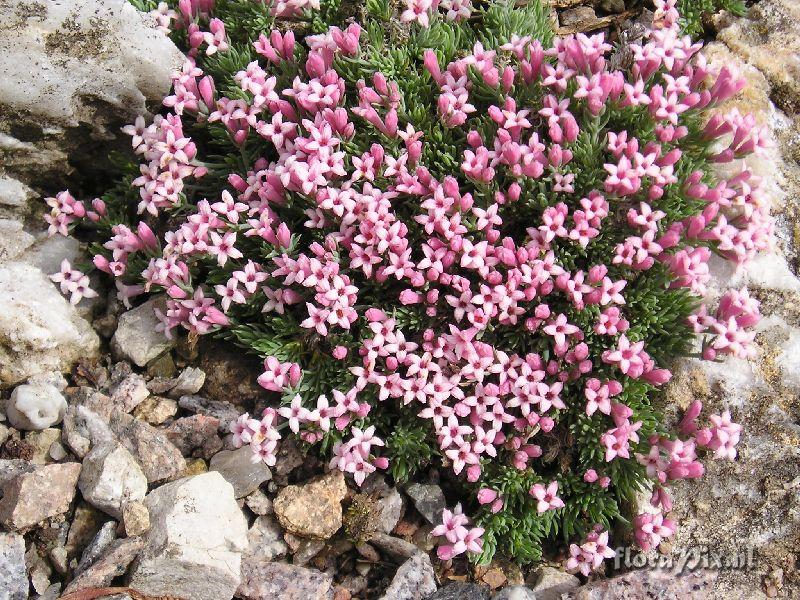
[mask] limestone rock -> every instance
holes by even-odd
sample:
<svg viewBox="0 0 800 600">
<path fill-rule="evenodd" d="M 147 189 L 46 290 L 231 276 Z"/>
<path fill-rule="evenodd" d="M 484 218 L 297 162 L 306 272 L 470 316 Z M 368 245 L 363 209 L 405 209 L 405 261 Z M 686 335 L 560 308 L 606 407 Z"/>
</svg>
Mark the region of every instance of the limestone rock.
<svg viewBox="0 0 800 600">
<path fill-rule="evenodd" d="M 164 334 L 155 329 L 159 322 L 154 312 L 155 308 L 165 311 L 165 297 L 156 297 L 129 311 L 120 316 L 117 329 L 111 341 L 111 349 L 117 357 L 131 361 L 140 367 L 144 367 L 148 362 L 173 347 L 174 342 L 166 338 Z"/>
<path fill-rule="evenodd" d="M 32 471 L 18 475 L 3 486 L 3 496 L 0 500 L 0 523 L 10 530 L 19 531 L 37 524 L 46 518 L 58 515 L 67 511 L 73 498 L 81 467 L 80 463 L 66 463 L 41 466 Z"/>
<path fill-rule="evenodd" d="M 420 553 L 413 556 L 400 566 L 381 600 L 423 600 L 437 591 L 435 575 L 430 559 L 427 554 Z"/>
<path fill-rule="evenodd" d="M 617 600 L 641 600 L 645 599 L 674 600 L 683 600 L 687 598 L 694 600 L 703 600 L 717 597 L 714 586 L 718 573 L 709 569 L 677 575 L 668 570 L 636 570 L 610 579 L 594 581 L 575 590 L 570 596 L 573 600 L 599 600 L 610 598 Z"/>
<path fill-rule="evenodd" d="M 174 445 L 163 431 L 129 415 L 116 410 L 111 419 L 111 428 L 117 439 L 123 444 L 139 463 L 149 483 L 159 482 L 177 477 L 186 469 L 186 462 L 179 449 Z"/>
<path fill-rule="evenodd" d="M 525 586 L 516 585 L 504 588 L 493 596 L 492 595 L 492 600 L 538 600 L 540 596 Z M 545 598 L 545 596 L 540 597 Z"/>
<path fill-rule="evenodd" d="M 0 214 L 10 217 L 24 217 L 27 210 L 28 203 L 37 196 L 36 192 L 26 185 L 18 180 L 4 174 L 0 174 Z"/>
<path fill-rule="evenodd" d="M 86 455 L 78 484 L 81 492 L 86 501 L 115 518 L 122 517 L 122 507 L 125 503 L 142 500 L 147 492 L 147 480 L 141 468 L 127 449 L 119 443 L 113 442 L 96 446 Z"/>
<path fill-rule="evenodd" d="M 22 222 L 12 219 L 4 219 L 0 218 L 0 264 L 8 261 L 13 260 L 23 253 L 27 248 L 33 244 L 34 240 L 33 236 L 24 231 Z"/>
<path fill-rule="evenodd" d="M 143 593 L 154 595 L 169 595 L 194 600 L 230 600 L 240 582 L 241 553 L 247 548 L 247 523 L 235 500 L 232 486 L 218 473 L 210 472 L 169 483 L 156 489 L 147 496 L 145 503 L 150 513 L 151 527 L 144 537 L 145 545 L 140 557 L 134 565 L 130 585 Z"/>
<path fill-rule="evenodd" d="M 132 373 L 112 386 L 111 390 L 111 401 L 114 406 L 123 412 L 129 413 L 133 410 L 151 394 L 148 389 L 144 378 L 140 375 Z"/>
<path fill-rule="evenodd" d="M 319 480 L 299 486 L 290 485 L 281 490 L 274 502 L 274 511 L 280 523 L 288 532 L 299 536 L 327 540 L 342 526 L 342 510 L 341 503 L 347 492 L 343 473 L 338 470 L 333 470 Z"/>
<path fill-rule="evenodd" d="M 249 445 L 232 451 L 222 450 L 212 457 L 209 466 L 209 470 L 218 472 L 233 485 L 236 498 L 241 498 L 248 495 L 258 489 L 261 483 L 271 480 L 271 471 L 262 461 L 252 462 L 253 453 Z"/>
<path fill-rule="evenodd" d="M 205 372 L 198 368 L 192 367 L 186 367 L 175 380 L 175 386 L 169 391 L 169 395 L 174 398 L 179 398 L 182 396 L 196 394 L 202 388 L 206 378 Z"/>
<path fill-rule="evenodd" d="M 546 566 L 542 566 L 536 573 L 536 583 L 532 589 L 537 600 L 559 600 L 562 594 L 567 593 L 580 586 L 580 580 L 575 576 L 562 570 Z"/>
<path fill-rule="evenodd" d="M 78 458 L 84 458 L 93 445 L 111 441 L 115 439 L 114 434 L 109 426 L 108 422 L 95 412 L 86 406 L 69 406 L 65 414 L 62 432 L 62 440 Z"/>
<path fill-rule="evenodd" d="M 150 522 L 149 511 L 143 502 L 137 501 L 125 503 L 122 508 L 122 525 L 127 536 L 136 536 L 141 535 L 147 531 L 150 527 Z"/>
<path fill-rule="evenodd" d="M 44 383 L 38 384 L 27 384 L 16 387 L 6 403 L 6 414 L 11 425 L 17 429 L 30 430 L 41 430 L 61 422 L 67 409 L 67 402 L 58 389 L 52 385 Z"/>
<path fill-rule="evenodd" d="M 282 600 L 329 600 L 332 583 L 332 576 L 314 570 L 293 565 L 254 559 L 245 559 L 242 564 L 242 582 L 237 591 L 236 596 L 248 600 L 272 600 L 278 598 Z"/>
<path fill-rule="evenodd" d="M 28 596 L 28 590 L 29 584 L 26 575 L 25 552 L 25 542 L 22 536 L 14 533 L 0 533 L 0 588 L 3 592 L 2 597 L 7 600 L 26 600 Z"/>
<path fill-rule="evenodd" d="M 178 403 L 174 400 L 157 396 L 150 396 L 139 404 L 134 410 L 133 414 L 136 418 L 144 421 L 152 425 L 160 425 L 177 414 Z"/>
<path fill-rule="evenodd" d="M 11 262 L 0 266 L 0 305 L 3 309 L 0 313 L 0 383 L 13 384 L 39 373 L 54 371 L 67 371 L 78 359 L 95 357 L 99 347 L 99 340 L 89 324 L 79 316 L 75 310 L 41 271 L 32 266 L 16 262 Z"/>
</svg>

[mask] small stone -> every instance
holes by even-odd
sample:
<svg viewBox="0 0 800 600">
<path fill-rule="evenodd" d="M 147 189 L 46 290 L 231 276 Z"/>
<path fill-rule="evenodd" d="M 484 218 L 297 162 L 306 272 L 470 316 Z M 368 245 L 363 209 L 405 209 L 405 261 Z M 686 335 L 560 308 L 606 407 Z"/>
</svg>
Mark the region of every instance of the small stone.
<svg viewBox="0 0 800 600">
<path fill-rule="evenodd" d="M 0 589 L 5 600 L 26 600 L 28 596 L 29 584 L 26 574 L 25 551 L 25 542 L 23 536 L 13 533 L 0 533 Z"/>
<path fill-rule="evenodd" d="M 530 589 L 524 586 L 518 585 L 507 587 L 495 594 L 492 598 L 492 600 L 536 600 L 540 597 Z"/>
<path fill-rule="evenodd" d="M 380 549 L 395 558 L 405 560 L 411 557 L 421 551 L 418 547 L 412 543 L 402 539 L 382 533 L 378 533 L 370 538 L 370 541 Z"/>
<path fill-rule="evenodd" d="M 381 493 L 377 502 L 380 512 L 378 522 L 380 531 L 387 534 L 393 531 L 402 516 L 404 505 L 403 498 L 396 488 L 389 487 Z"/>
<path fill-rule="evenodd" d="M 176 367 L 173 359 L 171 353 L 167 352 L 148 362 L 146 372 L 148 376 L 152 378 L 169 379 L 175 375 L 176 371 Z"/>
<path fill-rule="evenodd" d="M 219 419 L 202 415 L 194 415 L 178 419 L 166 428 L 166 433 L 168 437 L 184 456 L 200 457 L 208 460 L 223 447 L 223 443 L 217 433 L 219 425 Z"/>
<path fill-rule="evenodd" d="M 292 555 L 292 563 L 298 566 L 305 566 L 325 548 L 325 541 L 314 539 L 297 538 L 298 542 L 297 546 Z M 287 537 L 292 534 L 286 534 Z"/>
<path fill-rule="evenodd" d="M 500 588 L 507 583 L 508 579 L 502 569 L 495 567 L 488 569 L 481 578 L 481 581 L 489 586 L 493 590 Z"/>
<path fill-rule="evenodd" d="M 205 372 L 198 368 L 192 367 L 186 367 L 177 378 L 174 386 L 169 392 L 169 397 L 178 398 L 182 396 L 196 394 L 202 388 L 206 378 Z"/>
<path fill-rule="evenodd" d="M 61 436 L 61 430 L 56 428 L 49 428 L 39 431 L 34 431 L 26 434 L 24 440 L 33 447 L 33 456 L 31 460 L 34 464 L 43 465 L 53 462 L 50 453 L 51 446 L 59 440 Z"/>
<path fill-rule="evenodd" d="M 334 591 L 333 600 L 351 600 L 352 596 L 351 592 L 347 589 L 343 587 L 337 587 Z"/>
<path fill-rule="evenodd" d="M 381 600 L 419 600 L 426 599 L 437 591 L 434 569 L 427 554 L 417 553 L 400 566 L 390 584 L 383 595 Z"/>
<path fill-rule="evenodd" d="M 74 514 L 72 518 L 65 546 L 69 557 L 71 558 L 75 556 L 89 543 L 99 530 L 106 516 L 92 506 L 84 502 L 80 502 L 77 506 Z"/>
<path fill-rule="evenodd" d="M 0 522 L 9 529 L 19 531 L 37 524 L 43 520 L 66 512 L 74 496 L 81 467 L 80 463 L 64 463 L 37 467 L 34 471 L 17 475 L 3 486 L 3 496 L 0 500 Z"/>
<path fill-rule="evenodd" d="M 103 524 L 91 540 L 82 553 L 79 561 L 74 573 L 75 576 L 83 572 L 95 563 L 105 552 L 112 544 L 117 537 L 116 532 L 117 527 L 116 522 L 110 520 L 103 523 Z"/>
<path fill-rule="evenodd" d="M 272 500 L 263 492 L 260 490 L 256 490 L 245 498 L 245 504 L 255 515 L 266 515 L 274 513 Z"/>
<path fill-rule="evenodd" d="M 247 558 L 242 562 L 242 582 L 237 591 L 236 596 L 245 600 L 274 600 L 278 598 L 282 600 L 328 600 L 331 594 L 332 582 L 332 576 L 304 567 Z"/>
<path fill-rule="evenodd" d="M 206 463 L 203 459 L 199 458 L 198 459 L 194 459 L 187 462 L 187 466 L 183 474 L 184 477 L 192 476 L 197 475 L 208 472 L 208 467 Z"/>
<path fill-rule="evenodd" d="M 115 355 L 119 358 L 131 361 L 140 367 L 144 367 L 147 363 L 173 347 L 174 342 L 166 338 L 163 332 L 156 331 L 156 327 L 159 323 L 154 311 L 157 307 L 165 311 L 165 297 L 161 296 L 150 300 L 120 316 L 117 329 L 111 341 L 111 348 Z"/>
<path fill-rule="evenodd" d="M 150 527 L 150 518 L 148 509 L 143 502 L 137 501 L 132 501 L 124 504 L 122 508 L 122 524 L 126 536 L 139 536 L 145 533 Z"/>
<path fill-rule="evenodd" d="M 626 10 L 625 1 L 623 0 L 601 0 L 600 7 L 606 12 L 614 14 L 622 13 Z"/>
<path fill-rule="evenodd" d="M 0 459 L 0 490 L 7 483 L 21 474 L 31 472 L 35 470 L 36 466 L 27 460 L 19 459 Z"/>
<path fill-rule="evenodd" d="M 226 480 L 233 485 L 236 498 L 242 498 L 255 491 L 262 483 L 271 480 L 271 471 L 263 461 L 252 462 L 253 452 L 249 446 L 245 446 L 233 451 L 222 450 L 212 457 L 209 466 L 209 470 L 220 472 Z"/>
<path fill-rule="evenodd" d="M 8 440 L 11 435 L 11 429 L 7 426 L 0 423 L 0 445 L 2 445 Z"/>
<path fill-rule="evenodd" d="M 325 540 L 334 535 L 342 526 L 342 510 L 341 503 L 347 492 L 343 472 L 334 470 L 316 481 L 301 486 L 290 485 L 281 490 L 273 504 L 275 513 L 280 523 L 288 532 L 300 536 Z"/>
<path fill-rule="evenodd" d="M 245 553 L 245 557 L 267 561 L 272 561 L 277 558 L 284 556 L 288 550 L 287 545 L 282 538 L 282 531 L 279 525 L 272 517 L 267 516 L 263 516 L 256 519 L 253 525 L 248 532 L 248 548 Z"/>
<path fill-rule="evenodd" d="M 6 404 L 6 414 L 11 425 L 17 429 L 28 430 L 41 430 L 57 424 L 61 422 L 67 409 L 67 403 L 63 395 L 54 385 L 44 383 L 26 384 L 15 387 Z"/>
<path fill-rule="evenodd" d="M 84 406 L 70 406 L 65 414 L 62 432 L 62 440 L 79 459 L 85 457 L 92 445 L 113 441 L 115 437 L 107 421 L 95 412 Z"/>
<path fill-rule="evenodd" d="M 440 589 L 434 594 L 425 599 L 428 600 L 489 600 L 490 594 L 486 587 L 474 583 L 464 582 L 452 582 Z"/>
<path fill-rule="evenodd" d="M 356 546 L 356 550 L 363 558 L 369 562 L 376 563 L 380 562 L 380 556 L 376 549 L 369 544 L 365 543 L 361 543 Z"/>
<path fill-rule="evenodd" d="M 164 432 L 130 415 L 115 411 L 111 420 L 111 428 L 117 438 L 135 458 L 140 465 L 149 483 L 159 482 L 180 476 L 186 469 L 186 462 L 180 451 L 170 440 Z"/>
<path fill-rule="evenodd" d="M 415 483 L 407 486 L 405 490 L 412 500 L 416 508 L 425 518 L 430 524 L 436 524 L 440 522 L 442 517 L 442 513 L 446 506 L 444 495 L 439 485 Z"/>
<path fill-rule="evenodd" d="M 56 546 L 51 549 L 49 553 L 50 562 L 54 568 L 58 573 L 63 575 L 67 573 L 69 568 L 68 559 L 68 554 L 66 548 L 63 546 Z"/>
<path fill-rule="evenodd" d="M 87 408 L 94 412 L 106 421 L 108 421 L 114 409 L 114 404 L 112 398 L 92 387 L 86 386 L 82 386 L 75 390 L 70 390 L 68 393 L 69 404 L 72 405 L 82 406 Z"/>
<path fill-rule="evenodd" d="M 122 517 L 122 506 L 128 502 L 142 500 L 147 492 L 147 480 L 141 468 L 128 450 L 119 443 L 113 442 L 95 446 L 85 458 L 78 485 L 85 500 L 99 509 L 116 518 Z"/>
<path fill-rule="evenodd" d="M 72 580 L 65 590 L 66 594 L 87 588 L 101 588 L 110 585 L 114 578 L 125 574 L 127 569 L 144 545 L 142 539 L 136 536 L 115 540 L 97 560 Z"/>
<path fill-rule="evenodd" d="M 150 395 L 144 378 L 137 374 L 133 373 L 124 378 L 111 388 L 111 401 L 114 407 L 125 413 L 129 413 Z"/>
<path fill-rule="evenodd" d="M 248 545 L 246 520 L 235 500 L 232 487 L 219 473 L 209 472 L 166 484 L 152 491 L 144 501 L 150 513 L 151 527 L 144 537 L 145 545 L 132 570 L 130 586 L 144 594 L 176 596 L 190 600 L 230 600 L 240 583 L 241 555 Z"/>
<path fill-rule="evenodd" d="M 669 570 L 639 569 L 609 579 L 592 581 L 572 592 L 570 597 L 575 600 L 593 600 L 597 598 L 612 598 L 616 600 L 638 600 L 644 598 L 656 598 L 671 599 L 690 598 L 694 600 L 701 600 L 717 597 L 715 585 L 719 572 L 709 569 L 686 572 L 678 576 Z M 537 600 L 541 597 L 537 591 Z"/>
<path fill-rule="evenodd" d="M 238 419 L 240 413 L 230 402 L 210 400 L 201 396 L 193 395 L 185 395 L 180 398 L 178 402 L 180 407 L 191 412 L 217 418 L 219 421 L 219 432 L 224 433 L 229 432 L 230 424 Z"/>
<path fill-rule="evenodd" d="M 171 399 L 155 396 L 150 396 L 141 403 L 134 409 L 133 414 L 135 418 L 142 420 L 152 425 L 160 425 L 177 414 L 178 406 L 176 401 Z"/>
<path fill-rule="evenodd" d="M 66 450 L 59 440 L 55 440 L 51 445 L 48 452 L 49 456 L 52 461 L 59 462 L 63 460 L 67 457 L 67 452 Z M 59 434 L 61 433 L 59 430 Z"/>
<path fill-rule="evenodd" d="M 558 600 L 562 594 L 567 593 L 578 587 L 580 583 L 579 579 L 573 575 L 552 567 L 542 566 L 536 573 L 536 583 L 532 589 L 536 596 L 537 600 Z"/>
<path fill-rule="evenodd" d="M 566 10 L 559 15 L 559 22 L 562 27 L 573 28 L 577 28 L 589 23 L 594 23 L 597 19 L 594 9 L 589 6 L 578 6 L 578 7 Z"/>
</svg>

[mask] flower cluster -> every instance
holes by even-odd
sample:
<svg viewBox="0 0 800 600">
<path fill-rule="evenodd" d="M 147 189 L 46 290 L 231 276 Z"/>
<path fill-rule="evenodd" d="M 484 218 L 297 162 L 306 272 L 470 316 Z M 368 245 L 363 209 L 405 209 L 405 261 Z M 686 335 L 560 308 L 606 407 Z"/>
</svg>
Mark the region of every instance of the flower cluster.
<svg viewBox="0 0 800 600">
<path fill-rule="evenodd" d="M 256 20 L 215 7 L 213 0 L 183 0 L 157 9 L 160 24 L 186 45 L 189 57 L 164 104 L 166 113 L 126 128 L 142 164 L 131 179 L 137 198 L 110 194 L 106 200 L 129 209 L 130 223 L 98 219 L 111 235 L 93 263 L 117 279 L 124 300 L 160 289 L 168 307 L 159 317 L 166 333 L 217 334 L 263 356 L 264 372 L 257 380 L 275 402 L 258 419 L 245 414 L 231 427 L 235 445 L 250 444 L 256 459 L 274 465 L 281 436 L 294 435 L 360 484 L 372 472 L 386 469 L 402 481 L 432 461 L 470 493 L 461 501 L 475 508 L 473 529 L 459 508 L 442 516 L 440 558 L 471 552 L 488 559 L 498 546 L 521 560 L 535 560 L 551 531 L 586 537 L 570 549 L 569 567 L 587 574 L 609 556 L 608 531 L 635 488 L 650 487 L 658 514 L 639 515 L 634 522 L 638 542 L 649 548 L 673 532 L 667 482 L 702 475 L 697 448 L 731 459 L 741 431 L 726 411 L 703 430 L 693 425 L 701 409 L 693 405 L 677 436 L 666 432 L 651 397 L 671 376 L 666 361 L 688 351 L 694 335 L 704 335 L 703 357 L 751 355 L 758 305 L 744 289 L 726 293 L 712 312 L 703 300 L 713 253 L 742 265 L 770 242 L 772 223 L 758 180 L 745 166 L 731 180 L 714 180 L 712 163 L 737 160 L 768 145 L 764 133 L 740 113 L 708 115 L 744 85 L 728 68 L 712 74 L 694 42 L 680 35 L 673 0 L 658 0 L 654 29 L 631 49 L 632 65 L 613 69 L 603 34 L 550 40 L 543 9 L 498 3 L 474 10 L 468 2 L 409 0 L 399 18 L 406 26 L 401 44 L 390 27 L 346 26 L 311 2 L 255 3 Z M 330 23 L 302 40 L 277 28 L 267 34 L 250 24 L 288 15 L 318 25 L 323 12 Z M 54 231 L 63 231 L 83 214 L 68 194 L 54 202 Z M 374 2 L 367 19 L 388 19 L 389 3 Z"/>
</svg>

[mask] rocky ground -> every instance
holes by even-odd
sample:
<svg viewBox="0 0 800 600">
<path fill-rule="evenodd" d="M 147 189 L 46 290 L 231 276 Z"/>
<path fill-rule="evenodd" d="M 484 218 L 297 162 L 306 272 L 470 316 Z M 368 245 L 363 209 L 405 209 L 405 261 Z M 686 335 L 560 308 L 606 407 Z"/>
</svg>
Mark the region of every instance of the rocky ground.
<svg viewBox="0 0 800 600">
<path fill-rule="evenodd" d="M 718 569 L 712 558 L 703 570 L 636 569 L 586 583 L 549 565 L 525 570 L 501 562 L 477 569 L 430 559 L 432 525 L 445 503 L 436 476 L 400 489 L 375 476 L 359 491 L 290 445 L 284 445 L 276 468 L 251 465 L 248 450 L 233 450 L 226 427 L 241 411 L 258 409 L 265 400 L 255 381 L 258 365 L 221 346 L 172 343 L 154 332 L 153 300 L 126 313 L 113 296 L 70 306 L 47 277 L 65 257 L 80 263 L 81 247 L 76 239 L 44 236 L 38 221 L 41 194 L 73 184 L 90 191 L 118 124 L 158 102 L 169 87 L 168 73 L 183 60 L 177 49 L 128 4 L 111 0 L 83 2 L 0 2 L 0 153 L 0 581 L 0 599 L 127 597 L 133 600 L 174 597 L 196 600 L 258 599 L 517 600 L 567 598 L 729 598 L 800 597 L 800 328 L 800 251 L 800 118 L 800 5 L 794 0 L 761 0 L 743 20 L 721 15 L 713 20 L 717 40 L 705 52 L 711 63 L 738 66 L 752 85 L 735 103 L 771 127 L 779 141 L 771 158 L 749 165 L 768 181 L 777 221 L 777 247 L 741 274 L 717 268 L 714 289 L 745 282 L 765 308 L 756 360 L 710 364 L 684 360 L 665 400 L 671 411 L 699 398 L 715 412 L 729 407 L 746 432 L 734 463 L 710 463 L 705 479 L 677 487 L 674 513 L 682 527 L 661 555 L 679 561 L 689 548 L 704 557 L 745 555 L 745 568 Z M 557 26 L 563 31 L 609 28 L 614 36 L 635 37 L 640 11 L 628 13 L 625 2 L 552 1 Z"/>
</svg>

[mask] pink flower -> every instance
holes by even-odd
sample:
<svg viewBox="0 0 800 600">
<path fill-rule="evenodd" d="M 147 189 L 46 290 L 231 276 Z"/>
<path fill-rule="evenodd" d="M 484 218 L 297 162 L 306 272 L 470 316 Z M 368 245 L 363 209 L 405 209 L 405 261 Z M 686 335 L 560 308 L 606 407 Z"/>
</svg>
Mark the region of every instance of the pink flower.
<svg viewBox="0 0 800 600">
<path fill-rule="evenodd" d="M 565 506 L 564 502 L 557 496 L 558 488 L 558 481 L 553 481 L 545 487 L 543 484 L 535 484 L 529 491 L 530 495 L 537 499 L 537 512 L 542 513 L 548 510 L 554 510 Z"/>
</svg>

